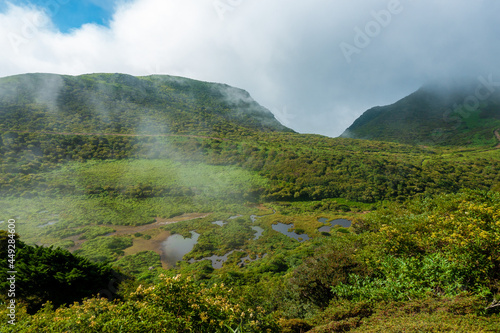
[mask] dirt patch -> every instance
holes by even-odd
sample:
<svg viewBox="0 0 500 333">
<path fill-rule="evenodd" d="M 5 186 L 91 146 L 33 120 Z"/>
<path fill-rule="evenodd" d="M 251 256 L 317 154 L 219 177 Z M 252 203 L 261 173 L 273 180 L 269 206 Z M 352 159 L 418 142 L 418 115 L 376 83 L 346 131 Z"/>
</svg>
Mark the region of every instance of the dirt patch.
<svg viewBox="0 0 500 333">
<path fill-rule="evenodd" d="M 161 256 L 162 256 L 161 243 L 167 239 L 170 235 L 170 231 L 162 230 L 149 240 L 147 240 L 141 237 L 139 238 L 134 238 L 133 242 L 133 246 L 130 247 L 124 250 L 125 256 L 135 254 L 139 252 L 146 251 L 153 251 Z M 162 260 L 161 262 L 164 269 L 168 268 L 168 263 Z"/>
</svg>

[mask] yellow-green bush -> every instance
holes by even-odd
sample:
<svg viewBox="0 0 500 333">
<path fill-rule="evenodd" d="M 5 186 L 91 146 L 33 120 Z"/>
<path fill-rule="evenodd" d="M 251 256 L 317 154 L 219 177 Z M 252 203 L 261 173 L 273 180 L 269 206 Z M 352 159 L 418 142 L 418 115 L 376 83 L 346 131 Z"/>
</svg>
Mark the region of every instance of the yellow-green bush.
<svg viewBox="0 0 500 333">
<path fill-rule="evenodd" d="M 231 290 L 222 285 L 205 286 L 194 283 L 189 279 L 179 275 L 175 277 L 161 276 L 159 283 L 147 287 L 140 285 L 133 291 L 125 295 L 123 300 L 111 302 L 105 299 L 92 298 L 69 306 L 55 309 L 48 302 L 43 309 L 33 316 L 26 316 L 21 310 L 16 327 L 17 332 L 80 332 L 99 333 L 132 332 L 136 333 L 167 332 L 226 332 L 238 329 L 245 332 L 279 332 L 278 325 L 274 318 L 268 314 L 260 307 L 252 308 L 241 306 Z M 1 317 L 5 317 L 5 311 L 2 307 Z"/>
</svg>

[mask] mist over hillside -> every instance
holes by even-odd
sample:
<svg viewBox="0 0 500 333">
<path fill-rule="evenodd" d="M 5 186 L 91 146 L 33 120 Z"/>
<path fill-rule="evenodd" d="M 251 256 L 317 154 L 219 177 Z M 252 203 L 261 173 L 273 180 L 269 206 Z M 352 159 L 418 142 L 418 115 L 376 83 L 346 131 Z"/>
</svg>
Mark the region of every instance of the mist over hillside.
<svg viewBox="0 0 500 333">
<path fill-rule="evenodd" d="M 160 75 L 138 77 L 122 74 L 94 74 L 75 76 L 48 74 L 25 74 L 0 79 L 0 121 L 3 130 L 102 133 L 131 134 L 227 134 L 242 131 L 291 131 L 276 120 L 272 113 L 254 101 L 246 91 L 223 84 L 203 82 L 179 77 Z"/>
<path fill-rule="evenodd" d="M 442 145 L 495 145 L 498 141 L 494 131 L 500 129 L 500 91 L 491 77 L 481 77 L 477 79 L 446 80 L 434 82 L 425 85 L 415 92 L 391 105 L 371 108 L 355 121 L 341 136 L 352 138 L 389 141 L 411 144 Z"/>
</svg>

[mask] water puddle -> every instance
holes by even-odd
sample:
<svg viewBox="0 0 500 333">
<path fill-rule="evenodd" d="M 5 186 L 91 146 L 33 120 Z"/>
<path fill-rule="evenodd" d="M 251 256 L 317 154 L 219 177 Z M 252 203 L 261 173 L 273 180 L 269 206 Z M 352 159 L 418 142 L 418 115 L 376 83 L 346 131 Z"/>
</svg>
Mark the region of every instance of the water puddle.
<svg viewBox="0 0 500 333">
<path fill-rule="evenodd" d="M 59 221 L 55 220 L 54 221 L 50 221 L 44 224 L 38 226 L 38 228 L 43 228 L 49 226 L 54 225 Z"/>
<path fill-rule="evenodd" d="M 330 226 L 325 226 L 321 227 L 317 230 L 320 232 L 330 232 L 330 230 L 334 227 Z"/>
<path fill-rule="evenodd" d="M 331 225 L 334 226 L 338 225 L 342 227 L 347 228 L 351 227 L 352 223 L 350 220 L 344 219 L 336 219 L 336 220 L 329 221 Z"/>
<path fill-rule="evenodd" d="M 161 259 L 169 265 L 169 267 L 173 267 L 178 261 L 182 260 L 183 256 L 191 251 L 197 242 L 200 235 L 194 231 L 191 231 L 192 238 L 185 238 L 181 235 L 177 234 L 169 236 L 166 240 L 161 243 L 161 253 L 162 251 Z"/>
<path fill-rule="evenodd" d="M 328 224 L 328 225 L 323 226 L 318 229 L 319 232 L 330 232 L 333 227 L 338 226 L 342 227 L 347 228 L 351 227 L 352 222 L 350 220 L 344 219 L 335 219 L 330 221 L 329 222 L 327 218 L 319 218 L 318 221 L 324 224 Z"/>
<path fill-rule="evenodd" d="M 225 225 L 226 223 L 227 225 L 227 222 L 221 221 L 216 221 L 211 223 L 214 224 L 221 226 L 221 227 Z"/>
<path fill-rule="evenodd" d="M 199 262 L 205 260 L 210 260 L 214 269 L 220 269 L 227 260 L 230 255 L 236 252 L 245 252 L 242 250 L 233 250 L 222 256 L 220 256 L 214 255 L 209 257 L 205 257 L 201 259 L 197 260 L 196 260 L 192 258 L 187 262 L 192 263 Z M 239 261 L 238 266 L 242 267 L 243 266 L 250 263 L 263 258 L 268 254 L 266 253 L 261 256 L 257 255 L 253 260 L 250 255 L 241 258 L 240 263 Z"/>
<path fill-rule="evenodd" d="M 327 218 L 319 218 L 318 221 L 324 224 L 328 224 L 332 226 L 336 226 L 337 225 L 342 227 L 347 228 L 351 227 L 352 222 L 350 220 L 344 219 L 335 219 L 330 221 L 329 222 Z"/>
<path fill-rule="evenodd" d="M 281 233 L 300 242 L 303 242 L 310 239 L 310 237 L 306 234 L 296 234 L 298 233 L 291 231 L 287 231 L 295 225 L 291 224 L 277 223 L 279 224 L 274 224 L 272 225 L 272 229 Z"/>
<path fill-rule="evenodd" d="M 241 260 L 239 264 L 240 267 L 245 266 L 245 265 L 263 258 L 267 256 L 267 253 L 266 253 L 261 256 L 257 255 L 255 259 L 252 259 L 250 255 L 244 256 L 246 257 L 241 258 Z"/>
<path fill-rule="evenodd" d="M 227 260 L 229 255 L 233 254 L 235 252 L 244 252 L 241 250 L 233 250 L 229 252 L 222 256 L 213 255 L 209 257 L 205 257 L 201 259 L 197 260 L 191 258 L 188 262 L 193 263 L 205 260 L 209 260 L 212 262 L 212 266 L 214 269 L 218 269 L 222 268 L 222 266 Z"/>
<path fill-rule="evenodd" d="M 194 236 L 191 239 L 182 237 L 181 235 L 172 235 L 162 243 L 162 260 L 166 261 L 170 267 L 174 266 L 177 261 L 182 260 L 183 256 L 191 251 L 197 242 L 200 235 L 193 231 L 190 233 Z M 220 269 L 227 260 L 230 255 L 236 252 L 245 252 L 240 249 L 236 249 L 230 251 L 222 256 L 214 255 L 196 260 L 192 258 L 187 261 L 191 263 L 199 262 L 205 260 L 210 260 L 214 269 Z M 253 260 L 250 255 L 242 257 L 238 265 L 243 266 L 251 262 L 264 258 L 268 254 L 264 254 L 261 256 L 257 255 Z M 251 226 L 251 229 L 255 231 L 255 234 L 252 240 L 257 240 L 262 236 L 264 229 L 259 226 Z M 224 221 L 221 220 L 210 222 L 221 227 L 229 223 Z M 253 224 L 261 216 L 255 215 L 251 215 L 250 218 Z M 230 217 L 226 220 L 233 220 L 244 216 L 242 215 L 235 215 Z M 310 239 L 307 235 L 299 235 L 292 233 L 304 240 Z"/>
<path fill-rule="evenodd" d="M 253 226 L 250 228 L 256 232 L 256 233 L 253 239 L 254 240 L 255 240 L 259 239 L 262 235 L 264 231 L 264 229 L 258 226 Z"/>
</svg>

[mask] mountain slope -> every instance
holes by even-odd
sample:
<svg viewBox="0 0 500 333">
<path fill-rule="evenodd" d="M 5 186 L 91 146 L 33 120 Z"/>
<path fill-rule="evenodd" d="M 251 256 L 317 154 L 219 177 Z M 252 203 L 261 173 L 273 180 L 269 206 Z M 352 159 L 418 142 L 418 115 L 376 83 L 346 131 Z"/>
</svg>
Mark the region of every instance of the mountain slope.
<svg viewBox="0 0 500 333">
<path fill-rule="evenodd" d="M 410 95 L 391 105 L 369 109 L 350 126 L 341 136 L 345 137 L 374 140 L 390 141 L 410 144 L 445 145 L 496 145 L 498 141 L 494 133 L 500 126 L 500 91 L 494 90 L 492 86 L 485 85 L 481 82 L 462 84 L 454 82 L 450 83 L 429 84 Z"/>
<path fill-rule="evenodd" d="M 199 81 L 178 77 L 158 75 L 139 77 L 121 74 L 93 74 L 77 76 L 46 74 L 25 74 L 0 79 L 0 122 L 3 130 L 102 133 L 139 134 L 226 134 L 242 131 L 292 131 L 279 123 L 270 112 L 254 101 L 246 91 L 226 85 Z"/>
</svg>

